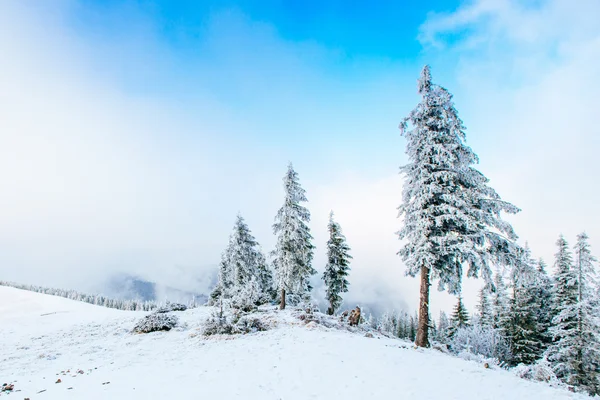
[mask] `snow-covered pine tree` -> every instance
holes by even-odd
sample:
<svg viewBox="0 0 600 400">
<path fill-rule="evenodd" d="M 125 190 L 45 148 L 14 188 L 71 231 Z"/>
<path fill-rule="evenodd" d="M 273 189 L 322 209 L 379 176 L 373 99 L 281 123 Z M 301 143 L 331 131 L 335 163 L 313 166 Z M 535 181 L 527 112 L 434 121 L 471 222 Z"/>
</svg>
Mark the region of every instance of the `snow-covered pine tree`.
<svg viewBox="0 0 600 400">
<path fill-rule="evenodd" d="M 233 276 L 232 265 L 230 261 L 232 248 L 232 237 L 230 234 L 228 245 L 222 254 L 217 278 L 217 284 L 210 295 L 209 305 L 215 305 L 224 298 L 230 297 L 230 292 L 233 285 Z"/>
<path fill-rule="evenodd" d="M 587 234 L 584 232 L 577 236 L 577 242 L 575 246 L 575 258 L 574 271 L 576 275 L 578 294 L 577 292 L 578 301 L 576 305 L 577 323 L 577 337 L 575 343 L 576 356 L 574 361 L 575 371 L 575 384 L 593 396 L 600 393 L 600 323 L 598 295 L 598 278 L 595 268 L 596 259 L 591 253 Z"/>
<path fill-rule="evenodd" d="M 447 315 L 444 311 L 440 311 L 440 313 L 438 325 L 438 337 L 435 339 L 441 343 L 448 343 L 448 337 L 449 333 L 450 323 L 449 319 Z"/>
<path fill-rule="evenodd" d="M 493 314 L 492 305 L 489 298 L 489 291 L 486 284 L 480 291 L 479 294 L 479 302 L 476 307 L 478 312 L 479 324 L 486 327 L 491 327 L 493 322 Z"/>
<path fill-rule="evenodd" d="M 508 315 L 508 297 L 507 290 L 501 270 L 498 267 L 494 275 L 494 288 L 491 294 L 492 316 L 492 327 L 497 330 L 502 331 L 505 326 L 505 322 Z"/>
<path fill-rule="evenodd" d="M 397 328 L 397 322 L 393 315 L 393 312 L 388 312 L 386 311 L 380 318 L 377 325 L 377 328 L 380 332 L 395 335 Z"/>
<path fill-rule="evenodd" d="M 449 337 L 452 337 L 457 330 L 465 327 L 469 326 L 469 315 L 462 301 L 462 297 L 458 295 L 458 300 L 450 319 L 450 325 L 448 331 Z"/>
<path fill-rule="evenodd" d="M 346 242 L 346 239 L 342 232 L 340 225 L 333 220 L 333 211 L 330 212 L 328 228 L 329 232 L 329 239 L 327 243 L 327 262 L 322 279 L 324 280 L 326 288 L 326 297 L 329 303 L 327 313 L 332 316 L 341 305 L 342 299 L 340 294 L 348 291 L 348 284 L 347 278 L 349 271 L 349 264 L 352 257 L 349 253 L 350 249 Z"/>
<path fill-rule="evenodd" d="M 505 333 L 511 354 L 510 363 L 514 365 L 523 364 L 530 365 L 540 358 L 544 350 L 544 342 L 540 335 L 537 317 L 539 305 L 536 289 L 539 281 L 539 273 L 531 256 L 530 248 L 526 246 L 521 252 L 521 256 L 511 275 L 512 292 L 510 297 L 509 310 L 509 317 L 506 324 Z"/>
<path fill-rule="evenodd" d="M 572 256 L 565 238 L 561 235 L 557 242 L 558 251 L 555 256 L 554 318 L 551 330 L 554 341 L 547 351 L 547 358 L 551 362 L 556 376 L 568 385 L 574 388 L 578 388 L 582 380 L 581 373 L 582 369 L 581 362 L 582 358 L 580 317 L 579 296 L 579 279 L 578 272 L 574 266 Z"/>
<path fill-rule="evenodd" d="M 277 213 L 273 227 L 274 232 L 277 237 L 276 247 L 273 252 L 274 258 L 273 262 L 277 277 L 277 286 L 280 293 L 280 309 L 284 309 L 286 305 L 286 294 L 295 294 L 301 296 L 307 295 L 312 288 L 310 284 L 310 278 L 317 271 L 311 266 L 314 248 L 310 231 L 307 224 L 310 220 L 310 213 L 308 209 L 300 204 L 307 201 L 304 189 L 300 185 L 298 175 L 290 162 L 284 180 L 285 198 L 284 203 Z"/>
<path fill-rule="evenodd" d="M 491 283 L 490 262 L 510 263 L 515 250 L 516 235 L 510 225 L 501 219 L 501 212 L 516 213 L 519 209 L 507 202 L 501 200 L 499 196 L 488 184 L 488 179 L 472 165 L 478 164 L 478 157 L 465 143 L 465 128 L 452 101 L 452 96 L 445 88 L 432 83 L 429 66 L 424 66 L 418 84 L 418 91 L 422 98 L 420 103 L 400 124 L 401 133 L 407 140 L 407 153 L 411 162 L 400 169 L 406 179 L 403 189 L 403 201 L 399 208 L 399 216 L 403 218 L 402 228 L 397 235 L 406 242 L 399 252 L 407 268 L 406 273 L 411 276 L 420 275 L 421 281 L 418 334 L 416 344 L 422 347 L 428 346 L 429 288 L 431 279 L 439 279 L 439 290 L 447 290 L 452 294 L 460 294 L 464 264 L 468 267 L 467 276 L 478 277 L 480 273 L 486 281 Z"/>
<path fill-rule="evenodd" d="M 553 285 L 552 278 L 548 275 L 545 262 L 540 258 L 537 264 L 537 280 L 531 290 L 535 293 L 537 312 L 536 318 L 537 324 L 537 332 L 539 339 L 543 345 L 544 352 L 552 342 L 552 335 L 550 332 L 550 328 L 552 324 L 553 314 L 552 310 L 553 306 Z"/>
<path fill-rule="evenodd" d="M 235 299 L 235 304 L 243 305 L 243 308 L 248 308 L 250 303 L 257 305 L 268 301 L 271 291 L 269 284 L 270 273 L 266 264 L 265 257 L 261 250 L 259 245 L 242 216 L 238 214 L 228 245 L 222 256 L 219 272 L 217 285 L 211 294 L 211 304 L 218 304 L 218 299 Z"/>
<path fill-rule="evenodd" d="M 274 286 L 273 276 L 272 271 L 267 262 L 262 251 L 259 251 L 258 260 L 257 275 L 257 279 L 260 287 L 261 295 L 265 302 L 272 301 L 276 296 L 276 290 Z"/>
</svg>

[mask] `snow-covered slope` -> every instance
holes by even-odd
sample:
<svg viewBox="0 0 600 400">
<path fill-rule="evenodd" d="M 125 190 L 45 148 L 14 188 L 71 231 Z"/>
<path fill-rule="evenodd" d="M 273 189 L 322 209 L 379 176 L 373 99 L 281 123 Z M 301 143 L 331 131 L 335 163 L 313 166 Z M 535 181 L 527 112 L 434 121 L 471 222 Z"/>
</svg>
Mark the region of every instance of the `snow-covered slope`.
<svg viewBox="0 0 600 400">
<path fill-rule="evenodd" d="M 0 384 L 13 382 L 18 392 L 0 397 L 40 399 L 114 399 L 203 398 L 236 399 L 382 399 L 386 398 L 483 400 L 492 399 L 585 399 L 586 397 L 520 379 L 506 371 L 490 370 L 477 363 L 464 361 L 432 350 L 415 349 L 400 340 L 367 337 L 357 334 L 304 323 L 291 317 L 289 312 L 280 314 L 278 326 L 270 331 L 233 337 L 205 338 L 198 334 L 198 328 L 211 309 L 201 308 L 178 313 L 184 326 L 174 331 L 139 335 L 129 333 L 135 321 L 145 314 L 107 309 L 56 297 L 0 286 Z"/>
</svg>

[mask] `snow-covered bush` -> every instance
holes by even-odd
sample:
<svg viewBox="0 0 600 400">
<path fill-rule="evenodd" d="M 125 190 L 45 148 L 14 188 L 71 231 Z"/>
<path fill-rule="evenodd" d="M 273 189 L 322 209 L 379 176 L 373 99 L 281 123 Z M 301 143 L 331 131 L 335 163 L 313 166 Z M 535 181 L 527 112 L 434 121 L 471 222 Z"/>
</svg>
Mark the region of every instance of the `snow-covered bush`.
<svg viewBox="0 0 600 400">
<path fill-rule="evenodd" d="M 234 333 L 252 333 L 262 331 L 267 331 L 267 326 L 262 322 L 260 318 L 255 317 L 248 315 L 241 317 L 234 326 Z"/>
<path fill-rule="evenodd" d="M 178 319 L 175 315 L 164 313 L 153 313 L 146 316 L 137 322 L 133 329 L 133 332 L 138 333 L 147 333 L 157 331 L 168 331 L 174 328 L 178 323 Z"/>
<path fill-rule="evenodd" d="M 260 331 L 265 331 L 268 329 L 266 324 L 259 318 L 255 316 L 246 314 L 244 315 L 236 310 L 235 309 L 233 314 L 228 314 L 224 312 L 218 311 L 213 312 L 205 321 L 203 325 L 202 333 L 204 336 L 241 334 L 252 333 Z"/>
<path fill-rule="evenodd" d="M 451 339 L 449 344 L 450 348 L 454 353 L 459 354 L 465 352 L 471 353 L 476 355 L 480 355 L 486 358 L 506 359 L 509 349 L 505 341 L 498 331 L 490 327 L 486 327 L 479 325 L 473 325 L 457 329 Z"/>
<path fill-rule="evenodd" d="M 179 303 L 168 303 L 164 306 L 159 308 L 154 311 L 156 313 L 166 313 L 174 311 L 186 311 L 188 307 L 186 305 Z"/>
<path fill-rule="evenodd" d="M 515 374 L 521 378 L 535 381 L 539 381 L 548 383 L 552 386 L 559 387 L 564 385 L 556 376 L 549 361 L 545 357 L 534 363 L 536 364 L 528 365 L 521 364 L 512 369 Z"/>
<path fill-rule="evenodd" d="M 222 334 L 233 334 L 234 327 L 230 320 L 224 313 L 218 312 L 213 312 L 204 322 L 203 326 L 202 333 L 205 336 L 217 335 Z"/>
</svg>

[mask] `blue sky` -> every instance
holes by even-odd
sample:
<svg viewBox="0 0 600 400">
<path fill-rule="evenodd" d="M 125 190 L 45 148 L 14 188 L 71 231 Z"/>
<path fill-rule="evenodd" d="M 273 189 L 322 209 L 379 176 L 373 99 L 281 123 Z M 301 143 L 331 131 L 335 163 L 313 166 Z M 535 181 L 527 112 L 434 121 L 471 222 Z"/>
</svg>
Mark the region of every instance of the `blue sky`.
<svg viewBox="0 0 600 400">
<path fill-rule="evenodd" d="M 0 3 L 0 53 L 8 61 L 0 65 L 0 179 L 4 184 L 0 203 L 0 274 L 7 279 L 89 290 L 112 273 L 123 270 L 193 290 L 205 284 L 195 278 L 214 269 L 236 216 L 241 211 L 266 252 L 274 245 L 271 223 L 282 198 L 281 178 L 289 161 L 293 162 L 307 191 L 316 248 L 315 269 L 323 270 L 327 217 L 332 208 L 347 235 L 354 257 L 350 302 L 376 299 L 388 305 L 416 307 L 418 282 L 403 276 L 403 268 L 396 254 L 400 244 L 394 235 L 401 223 L 396 217 L 403 184 L 397 168 L 407 161 L 397 124 L 417 104 L 416 80 L 424 63 L 431 64 L 434 80 L 451 90 L 466 126 L 468 142 L 481 158 L 480 168 L 500 195 L 524 210 L 511 220 L 522 242 L 529 241 L 535 255 L 551 261 L 557 236 L 562 232 L 573 241 L 578 232 L 587 230 L 594 248 L 600 248 L 600 217 L 595 212 L 598 189 L 588 181 L 600 171 L 593 161 L 600 146 L 594 106 L 600 82 L 595 66 L 600 64 L 600 4 L 594 0 L 581 0 L 576 9 L 568 0 L 521 1 L 511 0 L 427 1 L 337 2 L 245 1 L 106 1 L 62 0 L 54 2 L 25 1 Z M 450 308 L 452 297 L 434 294 L 433 309 Z M 473 301 L 478 281 L 466 285 L 467 306 Z"/>
</svg>

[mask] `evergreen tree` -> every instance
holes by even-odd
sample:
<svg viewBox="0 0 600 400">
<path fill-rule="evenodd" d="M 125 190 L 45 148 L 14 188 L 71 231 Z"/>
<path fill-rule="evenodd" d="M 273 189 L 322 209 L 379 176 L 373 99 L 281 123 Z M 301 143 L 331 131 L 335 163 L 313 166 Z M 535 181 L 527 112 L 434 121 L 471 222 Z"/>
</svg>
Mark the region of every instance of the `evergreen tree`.
<svg viewBox="0 0 600 400">
<path fill-rule="evenodd" d="M 497 330 L 501 331 L 504 329 L 505 323 L 508 313 L 508 302 L 507 289 L 501 271 L 497 268 L 494 278 L 494 289 L 491 295 L 492 315 L 492 327 Z"/>
<path fill-rule="evenodd" d="M 512 274 L 512 291 L 509 309 L 510 310 L 508 323 L 506 329 L 506 335 L 512 356 L 510 361 L 512 365 L 525 364 L 531 364 L 541 357 L 544 349 L 544 343 L 539 334 L 538 317 L 539 300 L 535 289 L 539 279 L 537 270 L 531 257 L 530 249 L 526 246 L 521 252 L 521 257 Z"/>
<path fill-rule="evenodd" d="M 492 305 L 490 301 L 487 286 L 484 286 L 479 293 L 479 302 L 477 308 L 479 319 L 479 324 L 487 327 L 491 327 L 493 322 L 493 316 Z"/>
<path fill-rule="evenodd" d="M 598 278 L 595 267 L 597 260 L 591 253 L 587 234 L 583 231 L 577 238 L 575 249 L 576 260 L 575 265 L 575 271 L 577 275 L 578 291 L 578 299 L 577 308 L 578 322 L 577 371 L 577 383 L 591 395 L 600 395 L 600 300 L 598 296 Z"/>
<path fill-rule="evenodd" d="M 536 299 L 537 313 L 536 319 L 537 321 L 537 333 L 542 344 L 544 352 L 552 342 L 552 335 L 550 332 L 550 328 L 552 324 L 553 314 L 553 283 L 551 278 L 546 271 L 546 263 L 540 258 L 537 265 L 537 280 L 531 290 L 533 291 Z"/>
<path fill-rule="evenodd" d="M 221 255 L 221 261 L 219 265 L 219 269 L 217 279 L 217 284 L 211 293 L 209 304 L 212 305 L 216 305 L 220 299 L 230 297 L 230 293 L 233 286 L 233 276 L 232 265 L 230 261 L 233 246 L 232 243 L 232 237 L 230 234 L 228 245 Z"/>
<path fill-rule="evenodd" d="M 457 330 L 465 327 L 469 326 L 469 316 L 467 311 L 462 301 L 462 297 L 458 295 L 458 300 L 453 313 L 450 319 L 449 333 L 449 337 L 452 337 Z"/>
<path fill-rule="evenodd" d="M 310 211 L 299 203 L 307 202 L 305 190 L 300 186 L 298 174 L 294 170 L 291 162 L 284 178 L 285 199 L 284 203 L 277 213 L 273 227 L 274 232 L 277 236 L 276 248 L 273 253 L 274 257 L 274 265 L 277 275 L 277 285 L 280 292 L 280 309 L 284 309 L 286 304 L 286 293 L 304 296 L 308 294 L 312 288 L 310 284 L 310 277 L 316 273 L 311 265 L 313 256 L 312 236 L 307 224 L 310 220 Z"/>
<path fill-rule="evenodd" d="M 276 291 L 274 287 L 273 276 L 272 272 L 268 265 L 265 257 L 261 251 L 258 256 L 257 279 L 262 295 L 266 301 L 272 301 L 276 296 Z"/>
<path fill-rule="evenodd" d="M 575 387 L 578 383 L 576 375 L 578 368 L 577 362 L 578 354 L 578 296 L 579 292 L 577 283 L 578 277 L 573 266 L 573 259 L 566 240 L 561 234 L 557 242 L 558 251 L 555 256 L 555 280 L 554 312 L 553 325 L 551 329 L 554 341 L 548 349 L 548 359 L 553 365 L 553 369 L 557 377 L 567 384 Z"/>
<path fill-rule="evenodd" d="M 265 257 L 261 250 L 259 245 L 241 215 L 238 215 L 228 245 L 223 254 L 220 265 L 217 285 L 211 294 L 211 304 L 218 304 L 218 300 L 229 299 L 235 299 L 234 304 L 240 305 L 244 308 L 248 308 L 250 303 L 256 305 L 267 302 L 271 291 L 270 272 L 266 266 Z"/>
<path fill-rule="evenodd" d="M 478 157 L 465 143 L 465 128 L 454 106 L 451 94 L 444 88 L 432 83 L 429 66 L 424 66 L 418 84 L 418 91 L 422 98 L 418 105 L 400 125 L 402 134 L 407 140 L 407 151 L 410 163 L 400 169 L 407 179 L 403 188 L 403 201 L 399 209 L 399 216 L 403 218 L 403 226 L 397 235 L 406 242 L 399 252 L 407 268 L 407 275 L 414 276 L 420 273 L 421 281 L 418 334 L 416 344 L 423 347 L 428 346 L 429 288 L 431 279 L 438 279 L 440 290 L 446 289 L 453 294 L 460 293 L 464 265 L 468 266 L 467 275 L 473 277 L 481 275 L 488 283 L 491 279 L 490 261 L 509 263 L 514 251 L 516 235 L 509 224 L 501 220 L 501 212 L 515 213 L 519 211 L 515 206 L 501 200 L 499 196 L 488 184 L 488 179 L 472 165 L 478 164 Z M 408 130 L 408 122 L 413 129 Z"/>
<path fill-rule="evenodd" d="M 327 264 L 322 279 L 324 280 L 326 288 L 326 297 L 329 302 L 327 313 L 332 316 L 341 305 L 342 299 L 340 294 L 347 292 L 349 283 L 346 278 L 349 271 L 349 263 L 352 258 L 348 253 L 350 249 L 346 242 L 346 238 L 342 233 L 340 225 L 333 220 L 333 212 L 330 213 L 328 228 L 330 237 L 327 243 Z"/>
<path fill-rule="evenodd" d="M 440 314 L 438 326 L 438 336 L 437 340 L 442 343 L 448 343 L 448 337 L 449 333 L 450 323 L 449 319 L 447 315 L 444 311 L 440 311 Z"/>
</svg>

